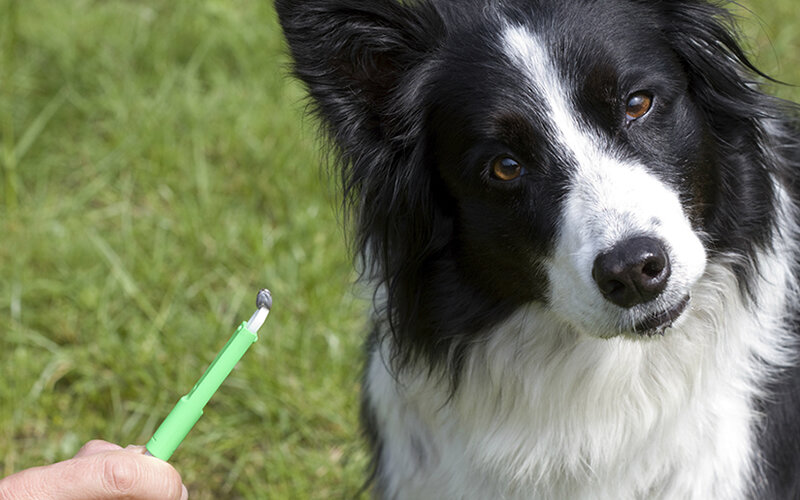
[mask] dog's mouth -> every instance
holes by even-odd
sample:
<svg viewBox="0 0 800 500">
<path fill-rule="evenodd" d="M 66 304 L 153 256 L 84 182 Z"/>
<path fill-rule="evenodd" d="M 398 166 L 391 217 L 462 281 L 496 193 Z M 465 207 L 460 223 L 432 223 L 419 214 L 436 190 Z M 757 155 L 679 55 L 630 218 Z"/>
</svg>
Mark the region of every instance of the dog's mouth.
<svg viewBox="0 0 800 500">
<path fill-rule="evenodd" d="M 687 295 L 675 305 L 668 309 L 657 311 L 633 326 L 633 330 L 637 335 L 652 336 L 658 334 L 663 335 L 666 329 L 672 326 L 675 321 L 680 317 L 687 308 L 690 302 L 690 297 Z"/>
</svg>

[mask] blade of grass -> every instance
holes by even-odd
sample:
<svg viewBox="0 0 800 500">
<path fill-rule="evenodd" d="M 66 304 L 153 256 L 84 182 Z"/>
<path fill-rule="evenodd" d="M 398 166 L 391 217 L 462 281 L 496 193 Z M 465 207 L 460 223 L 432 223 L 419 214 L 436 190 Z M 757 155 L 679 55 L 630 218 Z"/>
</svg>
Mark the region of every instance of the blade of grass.
<svg viewBox="0 0 800 500">
<path fill-rule="evenodd" d="M 15 155 L 15 129 L 11 110 L 14 95 L 13 80 L 15 73 L 15 56 L 17 47 L 17 35 L 18 5 L 17 0 L 7 0 L 3 5 L 5 13 L 0 17 L 4 20 L 0 25 L 0 38 L 3 42 L 0 46 L 0 132 L 2 136 L 2 169 L 5 180 L 4 185 L 6 209 L 10 212 L 14 211 L 18 205 L 18 188 L 19 182 L 17 170 L 17 159 Z"/>
<path fill-rule="evenodd" d="M 54 96 L 40 112 L 26 129 L 15 146 L 12 155 L 17 166 L 35 142 L 64 103 L 68 94 L 66 87 L 62 87 L 60 91 Z"/>
<path fill-rule="evenodd" d="M 157 323 L 158 313 L 142 292 L 137 283 L 126 269 L 119 256 L 113 249 L 99 234 L 91 230 L 86 234 L 105 259 L 128 297 L 130 297 L 139 308 L 149 319 L 154 325 Z"/>
</svg>

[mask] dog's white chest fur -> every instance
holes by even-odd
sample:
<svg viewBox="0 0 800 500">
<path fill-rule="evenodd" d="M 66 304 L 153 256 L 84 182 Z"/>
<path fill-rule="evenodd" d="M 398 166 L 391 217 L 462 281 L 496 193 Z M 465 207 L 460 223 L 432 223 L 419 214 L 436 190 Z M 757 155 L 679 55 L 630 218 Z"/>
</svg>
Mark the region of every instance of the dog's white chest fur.
<svg viewBox="0 0 800 500">
<path fill-rule="evenodd" d="M 722 266 L 711 266 L 693 293 L 693 310 L 663 337 L 639 340 L 619 337 L 607 340 L 577 336 L 544 309 L 535 305 L 519 311 L 467 357 L 463 380 L 451 398 L 447 381 L 412 369 L 395 377 L 387 367 L 387 344 L 373 352 L 370 360 L 367 390 L 383 433 L 383 465 L 391 477 L 383 478 L 389 498 L 425 499 L 444 498 L 518 498 L 591 499 L 678 498 L 743 498 L 751 474 L 753 427 L 758 423 L 751 399 L 766 375 L 764 360 L 781 363 L 779 319 L 784 301 L 762 303 L 756 312 L 742 304 L 732 275 Z M 769 282 L 761 283 L 763 293 L 783 287 L 783 274 L 776 258 Z M 782 297 L 781 293 L 764 293 L 761 297 Z"/>
</svg>

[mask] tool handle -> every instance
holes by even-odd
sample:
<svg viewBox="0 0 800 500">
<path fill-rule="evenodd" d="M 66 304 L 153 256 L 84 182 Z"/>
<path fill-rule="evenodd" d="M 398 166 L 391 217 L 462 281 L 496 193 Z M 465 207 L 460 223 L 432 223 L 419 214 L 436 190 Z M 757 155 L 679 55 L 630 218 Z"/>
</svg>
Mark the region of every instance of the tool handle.
<svg viewBox="0 0 800 500">
<path fill-rule="evenodd" d="M 189 393 L 182 396 L 145 446 L 148 452 L 154 456 L 163 460 L 168 460 L 192 428 L 203 414 L 203 409 L 248 349 L 258 339 L 257 334 L 247 329 L 247 323 L 243 322 L 237 329 Z"/>
</svg>

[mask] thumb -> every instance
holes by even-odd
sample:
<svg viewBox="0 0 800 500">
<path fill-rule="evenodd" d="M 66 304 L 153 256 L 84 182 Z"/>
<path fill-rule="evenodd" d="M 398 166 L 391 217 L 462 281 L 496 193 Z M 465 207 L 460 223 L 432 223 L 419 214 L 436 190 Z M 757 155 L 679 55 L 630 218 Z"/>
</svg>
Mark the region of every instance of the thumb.
<svg viewBox="0 0 800 500">
<path fill-rule="evenodd" d="M 118 450 L 122 449 L 122 447 L 116 444 L 101 440 L 91 440 L 84 445 L 76 454 L 73 458 L 75 458 L 97 454 L 104 452 Z"/>
<path fill-rule="evenodd" d="M 51 465 L 25 470 L 8 477 L 0 482 L 0 498 L 14 500 L 110 500 L 120 498 L 135 500 L 186 500 L 188 495 L 179 475 L 171 465 L 156 458 L 123 450 L 116 450 L 84 456 L 80 456 Z"/>
</svg>

